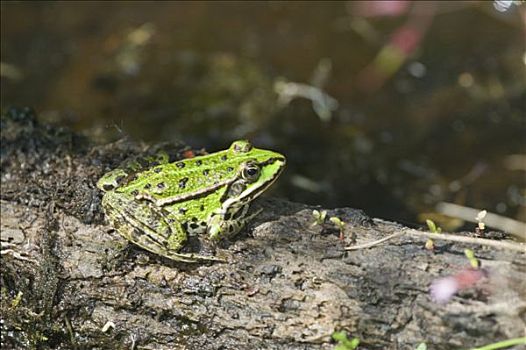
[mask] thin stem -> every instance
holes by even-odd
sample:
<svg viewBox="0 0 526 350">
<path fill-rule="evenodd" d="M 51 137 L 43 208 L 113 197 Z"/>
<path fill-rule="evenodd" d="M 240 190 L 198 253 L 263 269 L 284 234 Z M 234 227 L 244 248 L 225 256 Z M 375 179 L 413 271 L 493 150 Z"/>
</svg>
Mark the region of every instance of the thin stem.
<svg viewBox="0 0 526 350">
<path fill-rule="evenodd" d="M 473 348 L 470 350 L 493 350 L 505 348 L 515 345 L 524 344 L 526 344 L 526 337 L 521 337 L 523 338 L 516 338 L 498 342 L 496 343 L 486 345 L 482 347 L 477 348 Z"/>
<path fill-rule="evenodd" d="M 459 242 L 463 243 L 481 245 L 517 251 L 526 252 L 526 247 L 524 244 L 517 242 L 501 241 L 472 237 L 468 237 L 451 234 L 435 233 L 419 231 L 414 229 L 406 229 L 395 233 L 381 239 L 368 243 L 346 247 L 345 250 L 356 250 L 369 248 L 400 236 L 404 234 L 408 234 L 413 236 L 429 238 L 437 240 L 442 240 Z"/>
</svg>

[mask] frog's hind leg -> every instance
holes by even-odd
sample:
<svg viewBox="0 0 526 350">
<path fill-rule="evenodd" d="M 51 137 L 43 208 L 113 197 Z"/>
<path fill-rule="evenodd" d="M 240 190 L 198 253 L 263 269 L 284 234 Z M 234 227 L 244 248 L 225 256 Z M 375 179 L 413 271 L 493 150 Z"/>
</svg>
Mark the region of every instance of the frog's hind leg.
<svg viewBox="0 0 526 350">
<path fill-rule="evenodd" d="M 180 223 L 172 219 L 168 218 L 144 202 L 128 201 L 126 206 L 119 206 L 120 210 L 116 210 L 107 203 L 116 203 L 110 199 L 105 203 L 106 196 L 103 201 L 111 223 L 122 236 L 144 249 L 167 258 L 177 261 L 192 263 L 210 261 L 223 261 L 225 260 L 212 256 L 208 256 L 191 253 L 179 253 L 178 250 L 181 249 L 186 239 L 186 233 Z"/>
<path fill-rule="evenodd" d="M 175 242 L 174 236 L 175 238 L 179 234 L 174 234 L 168 227 L 164 234 L 160 234 L 151 230 L 148 226 L 127 217 L 128 222 L 121 226 L 113 221 L 113 225 L 118 229 L 118 232 L 126 238 L 140 247 L 154 253 L 175 261 L 190 263 L 194 263 L 210 261 L 224 261 L 224 259 L 212 256 L 201 255 L 194 253 L 182 253 L 178 252 L 178 247 L 179 249 L 184 241 Z M 178 223 L 177 225 L 182 231 L 183 229 Z M 160 221 L 159 226 L 164 225 Z"/>
</svg>

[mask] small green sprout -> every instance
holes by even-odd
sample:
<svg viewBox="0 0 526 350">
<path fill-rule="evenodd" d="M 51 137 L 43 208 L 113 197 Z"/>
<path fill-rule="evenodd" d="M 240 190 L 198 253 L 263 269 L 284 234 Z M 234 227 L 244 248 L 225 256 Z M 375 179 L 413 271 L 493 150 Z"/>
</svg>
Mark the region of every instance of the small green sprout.
<svg viewBox="0 0 526 350">
<path fill-rule="evenodd" d="M 434 248 L 434 241 L 431 239 L 427 239 L 427 240 L 425 244 L 425 249 L 429 250 L 433 250 Z"/>
<path fill-rule="evenodd" d="M 345 227 L 345 222 L 344 222 L 340 219 L 337 217 L 330 217 L 329 220 L 331 222 L 335 225 L 340 229 L 343 229 L 344 225 Z"/>
<path fill-rule="evenodd" d="M 465 255 L 468 259 L 472 268 L 476 269 L 479 268 L 480 265 L 478 260 L 475 256 L 474 252 L 473 251 L 469 249 L 465 249 L 464 251 Z"/>
<path fill-rule="evenodd" d="M 321 225 L 324 223 L 327 213 L 327 211 L 325 210 L 321 211 L 321 212 L 317 210 L 313 210 L 312 215 L 313 216 L 315 220 L 311 225 L 311 227 L 313 227 L 317 225 Z"/>
<path fill-rule="evenodd" d="M 340 219 L 341 218 L 335 217 L 330 217 L 329 220 L 332 223 L 337 227 L 340 233 L 340 240 L 343 240 L 344 238 L 344 232 L 345 222 Z"/>
<path fill-rule="evenodd" d="M 426 219 L 426 223 L 428 227 L 429 231 L 430 231 L 433 233 L 441 233 L 442 231 L 442 229 L 441 228 L 436 226 L 436 225 L 432 220 L 428 219 Z M 433 250 L 434 248 L 434 242 L 433 240 L 429 238 L 426 242 L 425 244 L 425 248 L 428 250 Z"/>
<path fill-rule="evenodd" d="M 441 228 L 436 226 L 436 225 L 432 220 L 428 219 L 426 219 L 426 223 L 430 232 L 435 233 L 441 233 L 442 231 L 442 229 Z"/>
<path fill-rule="evenodd" d="M 427 344 L 425 343 L 420 343 L 416 348 L 415 350 L 427 350 Z"/>
<path fill-rule="evenodd" d="M 335 331 L 332 335 L 332 339 L 333 339 L 339 343 L 335 346 L 334 350 L 355 350 L 358 346 L 360 342 L 359 338 L 355 337 L 350 340 L 348 339 L 347 334 L 345 331 Z"/>
<path fill-rule="evenodd" d="M 483 232 L 485 228 L 485 224 L 483 221 L 487 214 L 487 212 L 486 210 L 482 210 L 477 214 L 476 218 L 475 218 L 478 223 L 476 230 L 478 234 Z"/>
</svg>

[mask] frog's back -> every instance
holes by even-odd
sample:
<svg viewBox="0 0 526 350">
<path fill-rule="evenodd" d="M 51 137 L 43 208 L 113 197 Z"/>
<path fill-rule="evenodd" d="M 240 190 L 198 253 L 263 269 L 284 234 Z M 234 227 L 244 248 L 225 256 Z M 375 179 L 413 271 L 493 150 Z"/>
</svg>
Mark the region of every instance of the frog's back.
<svg viewBox="0 0 526 350">
<path fill-rule="evenodd" d="M 239 177 L 242 165 L 250 161 L 256 161 L 262 164 L 277 157 L 284 161 L 284 157 L 277 153 L 270 151 L 254 148 L 246 141 L 235 141 L 229 149 L 206 155 L 181 160 L 156 166 L 144 171 L 136 173 L 128 181 L 126 185 L 118 188 L 117 192 L 129 193 L 139 198 L 145 198 L 156 201 L 158 205 L 172 204 L 209 196 L 217 196 L 221 198 L 227 187 Z"/>
<path fill-rule="evenodd" d="M 222 186 L 228 184 L 230 179 L 235 177 L 240 160 L 229 156 L 226 150 L 211 154 L 182 160 L 175 162 L 154 167 L 148 170 L 135 174 L 135 178 L 127 184 L 125 191 L 147 194 L 153 198 L 158 199 L 177 197 L 184 197 L 187 195 L 205 193 L 207 189 L 217 189 Z"/>
</svg>

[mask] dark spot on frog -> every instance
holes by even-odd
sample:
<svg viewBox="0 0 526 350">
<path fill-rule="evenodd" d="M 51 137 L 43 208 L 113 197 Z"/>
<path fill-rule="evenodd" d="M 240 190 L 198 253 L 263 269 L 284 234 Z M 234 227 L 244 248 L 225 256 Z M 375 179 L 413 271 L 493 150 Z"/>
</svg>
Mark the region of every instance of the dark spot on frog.
<svg viewBox="0 0 526 350">
<path fill-rule="evenodd" d="M 187 209 L 185 208 L 180 208 L 179 207 L 178 212 L 183 215 L 186 213 Z"/>
<path fill-rule="evenodd" d="M 196 223 L 194 222 L 190 224 L 190 228 L 195 230 L 196 229 L 200 226 Z"/>
<path fill-rule="evenodd" d="M 130 175 L 128 182 L 132 182 L 137 180 L 138 178 L 139 177 L 135 174 L 131 176 Z"/>
<path fill-rule="evenodd" d="M 180 162 L 176 163 L 176 166 L 180 169 L 184 168 L 185 167 L 185 163 L 183 162 Z"/>
<path fill-rule="evenodd" d="M 231 213 L 227 212 L 223 217 L 224 220 L 230 220 L 231 216 Z"/>
<path fill-rule="evenodd" d="M 110 184 L 105 184 L 104 186 L 103 184 L 103 188 L 105 191 L 109 191 L 114 189 L 114 186 Z"/>
<path fill-rule="evenodd" d="M 192 217 L 191 220 L 193 222 L 197 222 L 197 217 Z"/>
<path fill-rule="evenodd" d="M 207 176 L 209 173 L 209 169 L 204 169 L 206 170 L 202 170 L 204 171 L 202 172 L 204 176 Z"/>
<path fill-rule="evenodd" d="M 226 161 L 228 159 L 226 155 L 223 155 L 223 157 L 222 155 L 220 159 L 223 161 Z"/>
<path fill-rule="evenodd" d="M 158 166 L 159 164 L 159 162 L 158 161 L 154 161 L 149 165 L 153 167 L 154 166 Z"/>
<path fill-rule="evenodd" d="M 195 163 L 196 166 L 198 166 L 202 165 L 202 161 L 200 160 L 196 160 Z"/>
<path fill-rule="evenodd" d="M 233 168 L 232 167 L 228 167 L 227 170 L 229 172 L 233 171 Z"/>
<path fill-rule="evenodd" d="M 153 170 L 155 173 L 160 173 L 162 170 L 162 168 L 160 167 L 156 168 Z"/>
<path fill-rule="evenodd" d="M 125 176 L 123 175 L 118 176 L 115 180 L 116 182 L 120 184 L 125 178 Z"/>
<path fill-rule="evenodd" d="M 201 204 L 199 209 L 201 210 L 199 211 L 204 211 L 205 208 L 203 204 Z"/>
<path fill-rule="evenodd" d="M 148 183 L 144 185 L 144 189 L 146 189 L 146 190 L 151 188 L 151 184 L 149 183 Z"/>
<path fill-rule="evenodd" d="M 156 185 L 158 189 L 163 189 L 165 188 L 165 184 L 162 182 L 161 182 Z"/>
<path fill-rule="evenodd" d="M 186 185 L 186 183 L 188 180 L 188 178 L 186 177 L 181 179 L 180 179 L 178 184 L 180 189 L 184 189 Z"/>
<path fill-rule="evenodd" d="M 134 196 L 137 196 L 139 192 L 138 190 L 134 190 L 130 193 Z"/>
</svg>

